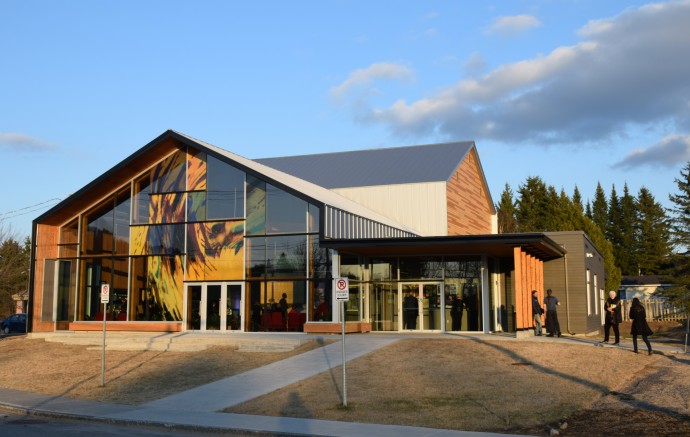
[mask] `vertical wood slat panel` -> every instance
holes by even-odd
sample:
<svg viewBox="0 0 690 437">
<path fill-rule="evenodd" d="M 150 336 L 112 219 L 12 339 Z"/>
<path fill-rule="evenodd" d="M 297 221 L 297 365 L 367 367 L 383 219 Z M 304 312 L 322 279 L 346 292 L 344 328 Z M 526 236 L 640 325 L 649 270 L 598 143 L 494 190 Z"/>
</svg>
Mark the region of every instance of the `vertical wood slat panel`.
<svg viewBox="0 0 690 437">
<path fill-rule="evenodd" d="M 32 325 L 33 331 L 38 332 L 53 331 L 53 322 L 41 322 L 43 298 L 44 291 L 43 289 L 45 270 L 45 260 L 48 259 L 58 258 L 59 227 L 55 226 L 41 225 L 37 225 L 35 248 L 35 258 L 34 287 L 33 294 L 29 303 L 32 307 Z"/>
<path fill-rule="evenodd" d="M 521 251 L 519 247 L 515 247 L 513 250 L 514 272 L 514 289 L 516 309 L 516 329 L 524 329 L 524 322 L 523 317 L 524 309 L 523 296 L 522 275 L 521 256 Z"/>
</svg>

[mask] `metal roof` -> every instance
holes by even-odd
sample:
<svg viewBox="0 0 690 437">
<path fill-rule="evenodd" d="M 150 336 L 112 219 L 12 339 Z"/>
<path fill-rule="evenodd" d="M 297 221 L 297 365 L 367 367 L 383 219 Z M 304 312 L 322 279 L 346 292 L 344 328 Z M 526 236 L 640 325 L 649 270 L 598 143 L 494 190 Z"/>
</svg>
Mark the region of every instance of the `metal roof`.
<svg viewBox="0 0 690 437">
<path fill-rule="evenodd" d="M 300 178 L 329 189 L 398 184 L 434 182 L 446 182 L 451 177 L 470 150 L 476 146 L 473 141 L 401 147 L 283 157 L 256 159 L 254 161 Z"/>
<path fill-rule="evenodd" d="M 297 177 L 241 156 L 205 142 L 175 131 L 171 132 L 192 142 L 192 145 L 201 146 L 229 159 L 238 164 L 259 174 L 277 184 L 296 191 L 306 196 L 331 207 L 345 211 L 351 214 L 365 218 L 419 236 L 419 232 L 401 224 L 381 214 L 367 208 L 328 189 Z"/>
</svg>

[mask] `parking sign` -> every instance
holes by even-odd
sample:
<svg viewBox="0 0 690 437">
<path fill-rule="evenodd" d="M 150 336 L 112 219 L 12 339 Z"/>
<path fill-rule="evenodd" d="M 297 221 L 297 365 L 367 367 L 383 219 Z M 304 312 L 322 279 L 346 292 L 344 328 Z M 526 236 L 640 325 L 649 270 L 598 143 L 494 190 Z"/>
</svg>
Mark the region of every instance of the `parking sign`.
<svg viewBox="0 0 690 437">
<path fill-rule="evenodd" d="M 101 287 L 101 303 L 109 303 L 109 284 L 102 284 Z"/>
<path fill-rule="evenodd" d="M 345 277 L 335 278 L 336 301 L 349 301 L 349 279 Z"/>
</svg>

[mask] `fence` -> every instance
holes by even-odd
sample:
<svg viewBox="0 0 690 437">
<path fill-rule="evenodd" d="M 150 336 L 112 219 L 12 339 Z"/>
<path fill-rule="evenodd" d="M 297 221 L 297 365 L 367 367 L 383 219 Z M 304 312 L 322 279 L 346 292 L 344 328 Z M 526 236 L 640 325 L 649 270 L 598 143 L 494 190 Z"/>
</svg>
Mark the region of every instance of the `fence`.
<svg viewBox="0 0 690 437">
<path fill-rule="evenodd" d="M 653 299 L 639 300 L 645 308 L 648 321 L 685 321 L 687 317 L 686 311 L 682 308 L 673 306 L 666 301 Z M 628 321 L 630 308 L 632 304 L 632 300 L 621 300 L 623 321 Z"/>
</svg>

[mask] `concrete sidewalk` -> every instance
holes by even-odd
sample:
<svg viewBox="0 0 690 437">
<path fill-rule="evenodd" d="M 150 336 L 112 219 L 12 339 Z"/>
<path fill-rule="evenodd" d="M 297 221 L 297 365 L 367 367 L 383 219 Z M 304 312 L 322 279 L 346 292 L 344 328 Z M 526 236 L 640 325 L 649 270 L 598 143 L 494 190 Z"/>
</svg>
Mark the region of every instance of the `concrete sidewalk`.
<svg viewBox="0 0 690 437">
<path fill-rule="evenodd" d="M 456 437 L 499 437 L 505 434 L 458 431 L 406 426 L 384 425 L 282 417 L 274 417 L 220 413 L 216 411 L 268 393 L 293 383 L 342 365 L 342 342 L 338 342 L 250 371 L 139 406 L 104 403 L 30 393 L 0 388 L 0 406 L 12 411 L 53 417 L 100 421 L 111 423 L 161 426 L 185 430 L 239 432 L 247 432 L 262 435 L 290 435 L 351 437 L 364 435 L 415 437 L 423 436 Z M 346 359 L 350 361 L 399 340 L 401 336 L 353 335 L 346 337 Z"/>
</svg>

